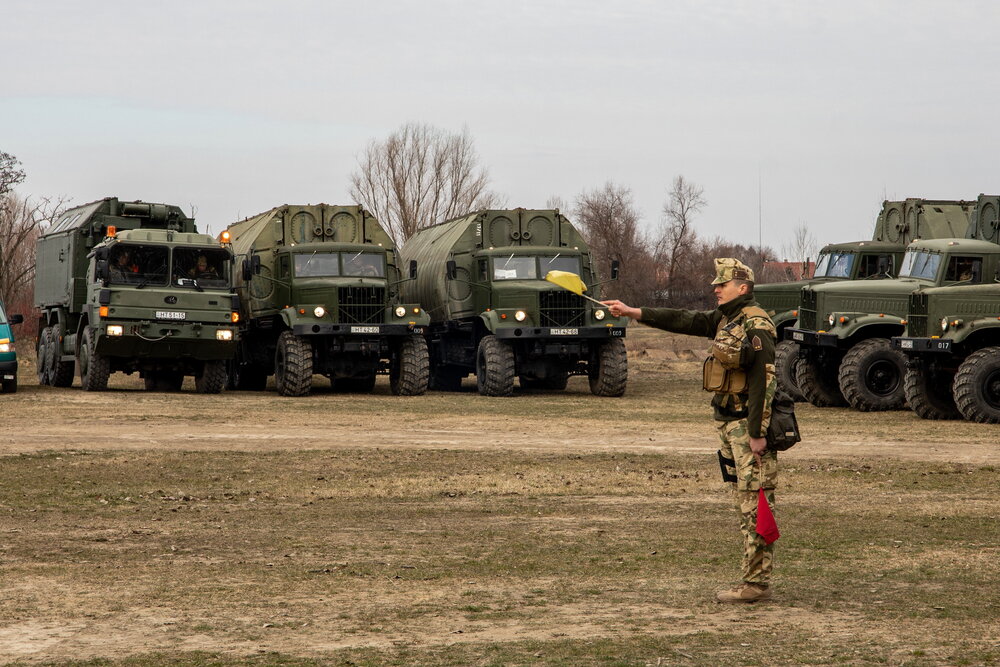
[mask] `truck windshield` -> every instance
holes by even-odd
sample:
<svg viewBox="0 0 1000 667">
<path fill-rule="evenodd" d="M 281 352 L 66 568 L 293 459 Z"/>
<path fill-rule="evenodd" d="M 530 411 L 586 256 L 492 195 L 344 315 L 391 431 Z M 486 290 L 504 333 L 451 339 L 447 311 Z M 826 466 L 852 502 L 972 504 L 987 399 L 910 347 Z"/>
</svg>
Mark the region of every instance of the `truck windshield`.
<svg viewBox="0 0 1000 667">
<path fill-rule="evenodd" d="M 941 255 L 937 253 L 932 253 L 924 251 L 907 251 L 904 256 L 903 262 L 900 271 L 900 277 L 919 278 L 933 280 L 936 276 L 941 259 Z"/>
<path fill-rule="evenodd" d="M 493 275 L 493 280 L 530 279 L 538 279 L 537 261 L 537 257 L 533 256 L 519 256 L 512 254 L 507 257 L 497 257 L 493 259 L 494 268 Z"/>
<path fill-rule="evenodd" d="M 295 254 L 295 275 L 299 277 L 327 277 L 336 276 L 385 277 L 384 256 L 380 253 L 354 252 L 339 253 L 335 252 L 320 252 L 316 251 L 311 253 Z"/>
<path fill-rule="evenodd" d="M 227 288 L 229 284 L 229 255 L 225 250 L 214 248 L 191 248 L 179 247 L 174 249 L 173 258 L 172 281 L 177 285 L 194 287 L 195 281 L 201 288 Z"/>
<path fill-rule="evenodd" d="M 544 277 L 549 271 L 556 270 L 569 272 L 580 275 L 580 258 L 576 256 L 557 255 L 551 256 L 543 256 L 539 257 L 539 261 L 540 267 L 539 276 Z"/>
<path fill-rule="evenodd" d="M 832 277 L 849 278 L 855 258 L 854 253 L 834 252 L 821 254 L 817 263 L 814 277 Z"/>
<path fill-rule="evenodd" d="M 158 286 L 167 285 L 168 248 L 160 246 L 145 246 L 129 244 L 121 244 L 114 246 L 109 254 L 109 279 L 112 284 L 120 284 L 142 286 L 151 285 Z"/>
</svg>

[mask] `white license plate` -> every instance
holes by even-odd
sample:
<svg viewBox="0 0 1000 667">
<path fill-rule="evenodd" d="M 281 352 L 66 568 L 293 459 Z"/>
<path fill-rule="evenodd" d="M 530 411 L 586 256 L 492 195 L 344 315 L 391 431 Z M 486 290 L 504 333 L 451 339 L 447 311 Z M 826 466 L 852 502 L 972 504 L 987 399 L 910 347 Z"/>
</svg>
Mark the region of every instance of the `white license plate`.
<svg viewBox="0 0 1000 667">
<path fill-rule="evenodd" d="M 14 375 L 5 375 L 4 374 L 3 379 L 8 380 L 12 380 L 14 379 Z"/>
<path fill-rule="evenodd" d="M 913 349 L 913 341 L 911 340 L 901 340 L 900 343 L 900 348 L 905 349 Z"/>
<path fill-rule="evenodd" d="M 577 328 L 567 328 L 555 329 L 555 328 L 550 330 L 551 335 L 563 336 L 567 336 L 578 335 L 579 331 Z"/>
<path fill-rule="evenodd" d="M 351 333 L 370 334 L 377 334 L 381 331 L 378 326 L 351 326 Z"/>
<path fill-rule="evenodd" d="M 186 312 L 180 311 L 156 311 L 155 314 L 156 319 L 179 320 L 186 320 Z"/>
<path fill-rule="evenodd" d="M 795 340 L 800 341 L 804 341 L 804 334 L 799 332 L 792 332 L 792 339 Z"/>
</svg>

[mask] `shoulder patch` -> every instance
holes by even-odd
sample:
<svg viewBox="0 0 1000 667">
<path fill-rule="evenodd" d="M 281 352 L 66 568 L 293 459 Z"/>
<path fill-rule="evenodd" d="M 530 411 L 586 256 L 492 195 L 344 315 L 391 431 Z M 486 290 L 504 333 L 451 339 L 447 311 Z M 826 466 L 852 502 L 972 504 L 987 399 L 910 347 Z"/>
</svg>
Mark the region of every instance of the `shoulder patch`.
<svg viewBox="0 0 1000 667">
<path fill-rule="evenodd" d="M 752 346 L 755 351 L 762 351 L 762 343 L 760 337 L 756 335 L 754 335 L 751 342 Z"/>
</svg>

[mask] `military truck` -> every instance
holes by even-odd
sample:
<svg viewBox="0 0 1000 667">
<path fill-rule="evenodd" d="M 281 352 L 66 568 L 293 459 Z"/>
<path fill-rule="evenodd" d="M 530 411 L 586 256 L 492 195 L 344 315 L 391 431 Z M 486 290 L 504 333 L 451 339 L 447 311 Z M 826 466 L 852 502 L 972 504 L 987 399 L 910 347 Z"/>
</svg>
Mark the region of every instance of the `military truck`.
<svg viewBox="0 0 1000 667">
<path fill-rule="evenodd" d="M 918 416 L 927 419 L 952 419 L 962 417 L 971 421 L 986 423 L 1000 423 L 1000 286 L 995 282 L 1000 276 L 988 276 L 990 284 L 960 284 L 953 286 L 918 289 L 910 295 L 903 336 L 892 338 L 892 346 L 906 355 L 905 392 L 909 405 Z"/>
<path fill-rule="evenodd" d="M 2 302 L 0 302 L 0 390 L 4 393 L 13 393 L 17 391 L 17 358 L 12 326 L 22 323 L 24 319 L 22 314 L 14 314 L 8 317 L 6 313 Z"/>
<path fill-rule="evenodd" d="M 226 382 L 225 362 L 235 353 L 236 298 L 230 287 L 231 251 L 210 236 L 197 233 L 194 221 L 176 206 L 109 197 L 70 209 L 43 232 L 37 242 L 35 304 L 41 310 L 36 345 L 39 384 L 70 387 L 77 365 L 84 391 L 105 390 L 111 372 L 139 373 L 147 390 L 179 391 L 185 375 L 194 376 L 198 393 L 218 393 Z M 204 263 L 206 271 L 199 271 L 199 263 Z"/>
<path fill-rule="evenodd" d="M 878 216 L 871 240 L 827 245 L 820 251 L 812 279 L 756 285 L 754 290 L 755 298 L 772 317 L 778 333 L 778 342 L 776 348 L 776 372 L 779 385 L 797 400 L 806 400 L 797 384 L 796 375 L 800 348 L 795 341 L 783 338 L 785 330 L 796 323 L 802 287 L 835 281 L 870 280 L 896 277 L 906 245 L 915 238 L 938 238 L 963 236 L 969 226 L 968 211 L 972 204 L 967 202 L 932 201 L 912 198 L 898 201 L 884 201 Z"/>
<path fill-rule="evenodd" d="M 797 369 L 798 386 L 811 402 L 821 406 L 847 403 L 858 410 L 901 409 L 905 400 L 905 357 L 891 347 L 890 339 L 903 333 L 910 294 L 920 288 L 961 283 L 976 284 L 991 281 L 1000 264 L 1000 245 L 980 240 L 960 239 L 938 239 L 911 243 L 905 254 L 898 279 L 873 282 L 855 281 L 804 288 L 798 326 L 789 329 L 786 335 L 800 344 L 800 357 Z"/>
<path fill-rule="evenodd" d="M 231 386 L 249 390 L 264 390 L 268 376 L 273 375 L 277 391 L 284 396 L 303 396 L 311 391 L 313 374 L 327 375 L 336 389 L 371 392 L 380 372 L 389 374 L 391 391 L 398 395 L 420 395 L 427 390 L 429 371 L 427 347 L 422 334 L 429 320 L 419 303 L 404 303 L 400 298 L 400 285 L 416 277 L 416 264 L 411 262 L 403 277 L 393 242 L 374 216 L 359 206 L 315 205 L 282 205 L 228 226 L 232 246 L 242 262 L 236 283 L 242 307 L 238 353 L 231 369 Z"/>
<path fill-rule="evenodd" d="M 627 357 L 624 342 L 626 324 L 603 307 L 544 280 L 550 270 L 577 273 L 596 298 L 599 283 L 587 245 L 577 229 L 557 210 L 481 210 L 420 230 L 409 239 L 402 251 L 404 259 L 421 262 L 421 275 L 403 288 L 407 299 L 423 303 L 432 320 L 426 333 L 432 362 L 432 387 L 456 391 L 467 374 L 475 373 L 479 394 L 490 396 L 510 396 L 516 377 L 524 388 L 564 390 L 570 375 L 588 375 L 592 394 L 603 396 L 622 396 L 627 385 Z M 618 275 L 614 265 L 612 279 Z"/>
</svg>

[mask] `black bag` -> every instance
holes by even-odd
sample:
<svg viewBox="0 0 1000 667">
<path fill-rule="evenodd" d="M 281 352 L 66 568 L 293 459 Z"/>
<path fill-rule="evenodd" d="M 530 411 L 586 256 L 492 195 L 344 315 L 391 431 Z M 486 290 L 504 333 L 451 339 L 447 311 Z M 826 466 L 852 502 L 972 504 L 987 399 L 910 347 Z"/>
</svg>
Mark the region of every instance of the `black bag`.
<svg viewBox="0 0 1000 667">
<path fill-rule="evenodd" d="M 771 418 L 766 434 L 767 448 L 776 451 L 785 451 L 801 440 L 800 434 L 794 410 L 794 401 L 788 394 L 781 390 L 777 390 L 774 395 L 771 406 Z"/>
</svg>

